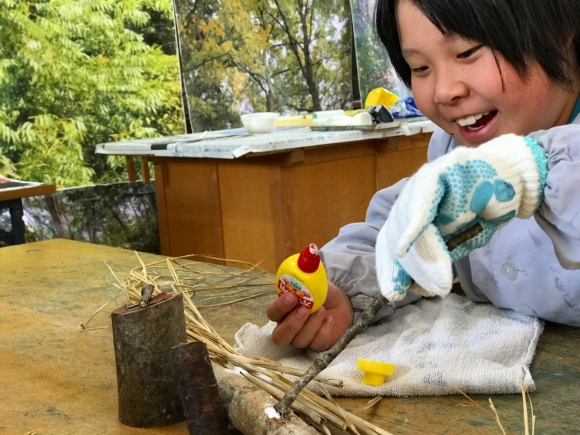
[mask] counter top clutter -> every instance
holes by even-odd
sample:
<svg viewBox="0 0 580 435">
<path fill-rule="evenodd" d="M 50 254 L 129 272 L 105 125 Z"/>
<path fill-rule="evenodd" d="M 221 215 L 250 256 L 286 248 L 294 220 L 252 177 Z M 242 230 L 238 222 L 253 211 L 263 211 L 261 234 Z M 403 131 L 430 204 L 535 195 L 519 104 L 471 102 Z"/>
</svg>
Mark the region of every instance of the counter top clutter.
<svg viewBox="0 0 580 435">
<path fill-rule="evenodd" d="M 163 157 L 185 157 L 234 159 L 251 154 L 269 153 L 302 148 L 373 139 L 380 139 L 398 136 L 406 136 L 432 132 L 436 126 L 425 118 L 413 118 L 406 120 L 398 120 L 388 123 L 365 126 L 327 127 L 278 127 L 274 132 L 266 134 L 251 134 L 243 128 L 181 135 L 175 136 L 97 144 L 95 153 L 102 154 L 131 155 L 147 155 Z"/>
</svg>

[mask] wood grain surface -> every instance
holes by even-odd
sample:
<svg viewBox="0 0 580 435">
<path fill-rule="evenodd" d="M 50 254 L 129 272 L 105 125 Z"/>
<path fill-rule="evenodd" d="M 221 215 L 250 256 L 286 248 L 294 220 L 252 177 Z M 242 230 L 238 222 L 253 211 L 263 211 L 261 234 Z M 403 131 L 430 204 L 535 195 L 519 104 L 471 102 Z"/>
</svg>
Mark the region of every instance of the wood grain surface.
<svg viewBox="0 0 580 435">
<path fill-rule="evenodd" d="M 117 296 L 114 279 L 105 262 L 122 278 L 139 263 L 133 251 L 58 239 L 49 241 L 0 248 L 0 429 L 0 435 L 22 435 L 34 430 L 40 430 L 39 435 L 138 434 L 188 434 L 185 423 L 157 429 L 138 429 L 125 426 L 118 422 L 117 389 L 110 314 L 117 306 L 112 302 L 90 322 L 88 331 L 78 332 L 77 326 L 88 319 L 99 307 Z M 548 323 L 541 338 L 531 371 L 538 390 L 531 394 L 537 419 L 536 434 L 565 435 L 580 433 L 580 417 L 578 413 L 580 398 L 580 329 Z M 494 420 L 459 396 L 411 398 L 385 398 L 366 414 L 369 420 L 396 435 L 419 434 L 501 434 Z M 223 307 L 202 309 L 202 314 L 225 339 L 232 344 L 235 332 L 248 321 L 261 326 L 266 323 L 265 306 L 269 298 L 263 297 Z M 523 414 L 520 394 L 491 397 L 508 432 L 523 434 Z M 368 402 L 368 398 L 338 398 L 339 402 L 351 411 Z M 472 396 L 484 408 L 489 409 L 488 396 Z M 145 264 L 164 257 L 141 254 Z M 264 281 L 272 281 L 272 275 L 264 274 Z"/>
</svg>

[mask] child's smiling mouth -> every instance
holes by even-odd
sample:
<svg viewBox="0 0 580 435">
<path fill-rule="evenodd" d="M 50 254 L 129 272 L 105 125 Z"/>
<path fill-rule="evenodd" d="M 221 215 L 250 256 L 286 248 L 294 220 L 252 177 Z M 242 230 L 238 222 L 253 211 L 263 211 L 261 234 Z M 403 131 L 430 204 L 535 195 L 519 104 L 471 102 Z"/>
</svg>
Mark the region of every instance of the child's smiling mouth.
<svg viewBox="0 0 580 435">
<path fill-rule="evenodd" d="M 497 110 L 471 115 L 464 118 L 456 119 L 455 122 L 457 124 L 461 127 L 465 128 L 470 131 L 474 131 L 478 130 L 482 128 L 497 114 Z"/>
<path fill-rule="evenodd" d="M 457 126 L 463 139 L 459 141 L 467 146 L 476 146 L 486 141 L 493 139 L 497 134 L 498 122 L 498 110 L 491 110 L 493 111 L 479 113 L 456 119 L 454 122 Z"/>
</svg>

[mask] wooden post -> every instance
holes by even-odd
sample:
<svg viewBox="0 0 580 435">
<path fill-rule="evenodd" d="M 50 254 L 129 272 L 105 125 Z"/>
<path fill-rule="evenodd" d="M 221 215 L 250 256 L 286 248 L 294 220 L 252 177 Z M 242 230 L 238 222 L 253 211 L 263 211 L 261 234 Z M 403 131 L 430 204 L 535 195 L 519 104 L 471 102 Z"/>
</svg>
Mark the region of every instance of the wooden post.
<svg viewBox="0 0 580 435">
<path fill-rule="evenodd" d="M 155 296 L 146 308 L 138 307 L 127 310 L 123 306 L 112 312 L 113 338 L 117 373 L 119 416 L 119 421 L 128 426 L 144 428 L 170 425 L 184 420 L 183 409 L 171 367 L 170 358 L 170 348 L 187 342 L 182 294 L 177 293 L 173 294 L 162 293 Z"/>
<path fill-rule="evenodd" d="M 134 156 L 129 155 L 125 156 L 127 169 L 128 177 L 130 182 L 135 182 L 136 180 L 136 173 L 135 166 L 134 162 L 133 157 Z"/>
<path fill-rule="evenodd" d="M 148 160 L 147 156 L 140 156 L 140 162 L 142 177 L 143 182 L 145 183 L 149 183 L 150 181 L 150 173 L 148 164 Z"/>
<path fill-rule="evenodd" d="M 177 346 L 171 349 L 171 362 L 187 423 L 188 430 L 190 435 L 228 435 L 228 419 L 221 401 L 217 381 L 207 349 L 206 344 L 198 341 Z"/>
</svg>

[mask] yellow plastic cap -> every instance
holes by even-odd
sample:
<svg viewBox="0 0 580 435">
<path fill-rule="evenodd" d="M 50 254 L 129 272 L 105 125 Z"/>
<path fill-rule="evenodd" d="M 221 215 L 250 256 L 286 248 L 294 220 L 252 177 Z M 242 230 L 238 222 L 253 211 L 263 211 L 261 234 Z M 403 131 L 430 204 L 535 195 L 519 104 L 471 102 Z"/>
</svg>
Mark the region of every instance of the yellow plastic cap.
<svg viewBox="0 0 580 435">
<path fill-rule="evenodd" d="M 395 370 L 396 365 L 382 362 L 358 358 L 358 369 L 364 372 L 363 379 L 363 383 L 367 385 L 377 386 L 383 384 L 385 380 L 385 376 L 392 376 Z"/>
<path fill-rule="evenodd" d="M 383 105 L 388 109 L 396 102 L 399 100 L 399 97 L 384 88 L 380 87 L 373 90 L 369 93 L 365 101 L 365 108 L 377 105 Z"/>
</svg>

